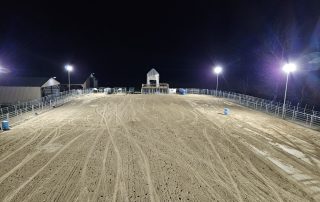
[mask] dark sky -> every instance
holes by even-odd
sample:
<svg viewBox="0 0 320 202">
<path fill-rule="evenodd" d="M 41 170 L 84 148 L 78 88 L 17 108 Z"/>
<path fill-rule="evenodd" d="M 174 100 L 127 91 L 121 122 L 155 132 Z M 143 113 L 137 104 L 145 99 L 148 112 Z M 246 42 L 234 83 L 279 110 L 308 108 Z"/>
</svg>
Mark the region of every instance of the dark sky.
<svg viewBox="0 0 320 202">
<path fill-rule="evenodd" d="M 197 1 L 129 1 L 124 1 L 97 3 L 90 1 L 86 3 L 75 2 L 71 3 L 29 3 L 12 5 L 1 5 L 0 20 L 0 65 L 10 70 L 5 76 L 55 76 L 64 84 L 68 78 L 63 66 L 68 63 L 73 64 L 75 68 L 71 78 L 77 82 L 94 71 L 101 86 L 141 86 L 145 81 L 145 76 L 148 70 L 153 67 L 159 71 L 162 82 L 167 82 L 174 87 L 186 87 L 215 88 L 215 77 L 211 71 L 212 65 L 219 64 L 225 68 L 221 80 L 221 89 L 240 92 L 277 99 L 282 96 L 285 76 L 281 71 L 282 63 L 287 60 L 297 62 L 300 70 L 290 77 L 289 95 L 293 100 L 304 101 L 309 97 L 314 103 L 319 100 L 320 29 L 320 0 L 307 0 L 293 1 L 285 0 L 251 1 L 241 0 Z"/>
</svg>

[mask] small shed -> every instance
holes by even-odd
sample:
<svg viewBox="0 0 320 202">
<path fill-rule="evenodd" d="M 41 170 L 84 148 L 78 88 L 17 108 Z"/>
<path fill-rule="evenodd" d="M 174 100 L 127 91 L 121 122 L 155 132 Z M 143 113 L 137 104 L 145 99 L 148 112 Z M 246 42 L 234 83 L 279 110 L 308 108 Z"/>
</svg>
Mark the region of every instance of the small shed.
<svg viewBox="0 0 320 202">
<path fill-rule="evenodd" d="M 16 103 L 29 101 L 41 98 L 47 96 L 52 95 L 59 94 L 60 90 L 60 83 L 53 78 L 45 77 L 14 77 L 6 78 L 0 77 L 0 103 L 5 105 L 10 104 L 14 104 Z"/>
<path fill-rule="evenodd" d="M 71 82 L 70 89 L 88 89 L 99 88 L 98 84 L 98 80 L 97 79 L 94 75 L 93 73 L 89 75 L 89 77 L 80 76 L 71 78 Z M 63 83 L 65 84 L 61 84 L 60 87 L 62 90 L 63 91 L 68 91 L 69 87 L 69 84 L 67 83 Z"/>
<path fill-rule="evenodd" d="M 94 75 L 95 74 L 90 74 L 90 75 L 85 81 L 82 85 L 83 87 L 83 89 L 98 88 L 98 81 Z"/>
</svg>

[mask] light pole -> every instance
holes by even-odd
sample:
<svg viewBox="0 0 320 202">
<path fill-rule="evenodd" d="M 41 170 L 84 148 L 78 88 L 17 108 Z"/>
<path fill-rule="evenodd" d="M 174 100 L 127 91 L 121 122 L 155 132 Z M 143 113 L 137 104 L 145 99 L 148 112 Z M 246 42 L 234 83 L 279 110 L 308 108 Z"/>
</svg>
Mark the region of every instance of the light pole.
<svg viewBox="0 0 320 202">
<path fill-rule="evenodd" d="M 67 70 L 68 74 L 68 78 L 69 88 L 69 92 L 70 90 L 70 85 L 71 87 L 70 80 L 70 73 L 73 69 L 73 66 L 69 65 L 65 65 L 65 69 Z"/>
<path fill-rule="evenodd" d="M 283 105 L 282 114 L 282 118 L 285 118 L 285 109 L 287 93 L 288 83 L 289 75 L 290 73 L 295 71 L 296 69 L 296 65 L 292 63 L 288 63 L 284 65 L 282 69 L 286 74 L 286 79 L 285 92 Z"/>
<path fill-rule="evenodd" d="M 222 67 L 218 66 L 217 66 L 213 68 L 214 75 L 215 73 L 217 75 L 216 79 L 217 77 L 216 84 L 216 94 L 217 96 L 219 81 L 219 75 L 222 71 Z"/>
</svg>

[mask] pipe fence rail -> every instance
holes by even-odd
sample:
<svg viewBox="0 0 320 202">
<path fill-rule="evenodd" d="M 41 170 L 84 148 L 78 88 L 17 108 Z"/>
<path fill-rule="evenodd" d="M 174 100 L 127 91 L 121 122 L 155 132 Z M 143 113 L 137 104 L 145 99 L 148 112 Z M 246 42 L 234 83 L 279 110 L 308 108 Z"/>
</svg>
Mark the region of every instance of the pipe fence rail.
<svg viewBox="0 0 320 202">
<path fill-rule="evenodd" d="M 320 112 L 318 111 L 308 109 L 297 106 L 293 106 L 289 101 L 286 105 L 283 114 L 283 103 L 273 101 L 237 93 L 224 91 L 219 91 L 207 89 L 186 88 L 186 93 L 191 94 L 209 95 L 221 98 L 224 98 L 230 101 L 249 108 L 259 111 L 294 122 L 311 128 L 315 128 L 319 129 L 320 125 Z M 68 102 L 76 96 L 88 94 L 92 92 L 91 88 L 86 90 L 73 90 L 59 93 L 58 95 L 44 97 L 40 99 L 0 108 L 0 121 L 9 120 L 11 125 L 29 118 L 35 115 Z M 119 88 L 112 88 L 112 93 L 117 93 Z M 126 92 L 125 88 L 121 88 L 121 93 Z"/>
<path fill-rule="evenodd" d="M 92 89 L 86 89 L 84 90 L 73 90 L 69 91 L 61 92 L 59 94 L 47 96 L 42 98 L 30 101 L 4 107 L 0 107 L 0 121 L 7 120 L 11 123 L 9 124 L 12 125 L 32 117 L 36 115 L 49 110 L 55 107 L 57 107 L 66 103 L 72 100 L 74 97 L 91 93 Z"/>
<path fill-rule="evenodd" d="M 320 128 L 320 112 L 296 106 L 291 105 L 289 101 L 285 106 L 284 114 L 282 110 L 283 108 L 283 103 L 273 101 L 264 99 L 242 94 L 230 92 L 205 89 L 186 88 L 186 92 L 190 94 L 198 94 L 209 95 L 222 98 L 228 99 L 228 100 L 246 107 L 260 111 L 279 117 L 283 118 L 287 120 L 313 128 Z"/>
</svg>

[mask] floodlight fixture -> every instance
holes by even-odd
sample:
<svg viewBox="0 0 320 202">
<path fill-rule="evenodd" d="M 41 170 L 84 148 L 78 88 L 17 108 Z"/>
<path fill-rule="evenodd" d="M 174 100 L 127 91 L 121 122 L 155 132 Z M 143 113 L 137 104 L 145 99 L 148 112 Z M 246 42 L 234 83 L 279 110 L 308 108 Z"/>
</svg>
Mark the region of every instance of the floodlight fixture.
<svg viewBox="0 0 320 202">
<path fill-rule="evenodd" d="M 216 68 L 215 66 L 213 70 L 214 72 L 214 73 L 218 75 L 219 74 L 222 72 L 222 67 L 220 66 L 216 66 Z"/>
<path fill-rule="evenodd" d="M 223 70 L 221 66 L 215 66 L 213 69 L 213 73 L 217 75 L 216 79 L 217 77 L 216 84 L 216 91 L 215 92 L 217 96 L 219 81 L 219 75 L 222 71 Z"/>
<path fill-rule="evenodd" d="M 286 74 L 286 78 L 285 91 L 283 104 L 282 111 L 282 117 L 285 118 L 286 110 L 286 101 L 288 85 L 289 74 L 295 71 L 296 71 L 297 68 L 295 64 L 293 63 L 286 63 L 282 68 L 282 69 Z"/>
<path fill-rule="evenodd" d="M 65 69 L 67 70 L 68 74 L 68 81 L 69 83 L 68 88 L 70 92 L 71 83 L 70 82 L 70 72 L 74 71 L 73 70 L 73 66 L 68 64 L 69 65 L 65 65 Z"/>
<path fill-rule="evenodd" d="M 288 74 L 292 72 L 296 71 L 297 68 L 295 64 L 293 63 L 288 63 L 283 66 L 282 70 Z"/>
<path fill-rule="evenodd" d="M 65 65 L 65 69 L 69 72 L 73 71 L 73 66 L 71 65 Z"/>
</svg>

